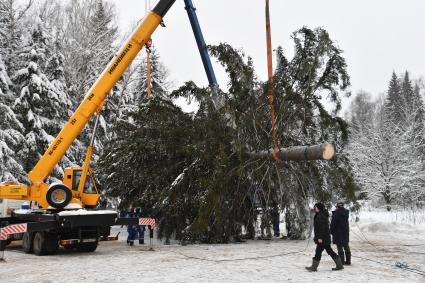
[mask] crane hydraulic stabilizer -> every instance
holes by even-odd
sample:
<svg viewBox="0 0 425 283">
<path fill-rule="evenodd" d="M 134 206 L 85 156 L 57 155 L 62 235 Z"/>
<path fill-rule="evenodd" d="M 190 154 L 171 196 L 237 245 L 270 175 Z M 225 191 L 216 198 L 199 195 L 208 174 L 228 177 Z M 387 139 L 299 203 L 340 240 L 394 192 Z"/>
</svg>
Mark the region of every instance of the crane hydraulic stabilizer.
<svg viewBox="0 0 425 283">
<path fill-rule="evenodd" d="M 82 207 L 88 207 L 96 205 L 100 195 L 95 189 L 84 188 L 78 185 L 91 182 L 80 182 L 87 179 L 90 169 L 77 167 L 64 169 L 64 183 L 47 184 L 46 179 L 94 114 L 101 112 L 106 97 L 139 52 L 150 39 L 153 33 L 161 23 L 164 16 L 175 2 L 175 0 L 160 0 L 151 12 L 143 19 L 134 32 L 107 66 L 100 77 L 85 96 L 82 102 L 64 127 L 32 170 L 28 175 L 31 185 L 25 185 L 13 182 L 1 183 L 0 188 L 0 198 L 35 201 L 43 208 L 53 207 L 51 208 L 61 209 L 72 203 L 78 204 Z M 89 148 L 86 159 L 91 156 Z M 85 161 L 85 165 L 90 164 Z"/>
</svg>

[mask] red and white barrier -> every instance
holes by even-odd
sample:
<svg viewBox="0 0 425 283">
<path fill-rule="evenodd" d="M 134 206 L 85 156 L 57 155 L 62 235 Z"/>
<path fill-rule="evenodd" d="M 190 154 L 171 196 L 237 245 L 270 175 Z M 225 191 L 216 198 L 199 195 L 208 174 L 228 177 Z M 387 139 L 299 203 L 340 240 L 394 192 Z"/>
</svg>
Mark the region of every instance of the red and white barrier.
<svg viewBox="0 0 425 283">
<path fill-rule="evenodd" d="M 152 229 L 155 228 L 156 223 L 155 220 L 156 219 L 150 218 L 139 218 L 139 225 L 144 225 L 151 226 Z"/>
<path fill-rule="evenodd" d="M 16 225 L 12 225 L 4 227 L 0 229 L 0 240 L 7 240 L 8 236 L 8 235 L 24 233 L 27 231 L 27 224 L 14 224 Z"/>
</svg>

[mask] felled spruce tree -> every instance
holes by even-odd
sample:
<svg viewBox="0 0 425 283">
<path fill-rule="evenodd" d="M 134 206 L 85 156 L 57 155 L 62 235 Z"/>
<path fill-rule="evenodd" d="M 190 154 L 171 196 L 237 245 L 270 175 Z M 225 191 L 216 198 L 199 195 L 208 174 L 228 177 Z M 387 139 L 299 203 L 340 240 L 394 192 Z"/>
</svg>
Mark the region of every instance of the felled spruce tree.
<svg viewBox="0 0 425 283">
<path fill-rule="evenodd" d="M 126 126 L 127 136 L 118 138 L 111 146 L 111 152 L 104 157 L 102 165 L 107 180 L 111 195 L 121 198 L 123 206 L 140 205 L 152 216 L 159 220 L 159 235 L 166 238 L 175 237 L 182 241 L 225 242 L 240 239 L 243 233 L 252 238 L 256 235 L 254 227 L 258 214 L 262 213 L 262 228 L 266 230 L 271 226 L 273 211 L 280 209 L 286 212 L 290 238 L 303 238 L 308 227 L 309 203 L 316 200 L 327 201 L 337 197 L 354 198 L 355 185 L 352 178 L 348 160 L 340 156 L 329 162 L 305 162 L 299 163 L 252 160 L 249 153 L 270 149 L 272 145 L 270 111 L 267 98 L 267 82 L 258 81 L 252 61 L 226 43 L 209 49 L 224 67 L 230 78 L 228 93 L 219 93 L 219 103 L 212 103 L 213 90 L 198 87 L 191 81 L 172 93 L 171 98 L 183 97 L 197 101 L 200 106 L 198 112 L 192 115 L 183 113 L 165 99 L 154 100 L 142 105 L 134 120 Z M 340 92 L 346 90 L 349 84 L 345 60 L 323 29 L 312 30 L 304 28 L 293 34 L 295 45 L 295 56 L 290 62 L 279 48 L 274 88 L 279 146 L 307 145 L 328 142 L 334 143 L 339 151 L 343 148 L 347 140 L 346 122 L 336 116 L 340 108 Z M 323 105 L 325 99 L 334 109 L 330 114 Z M 120 193 L 124 183 L 125 193 Z"/>
</svg>

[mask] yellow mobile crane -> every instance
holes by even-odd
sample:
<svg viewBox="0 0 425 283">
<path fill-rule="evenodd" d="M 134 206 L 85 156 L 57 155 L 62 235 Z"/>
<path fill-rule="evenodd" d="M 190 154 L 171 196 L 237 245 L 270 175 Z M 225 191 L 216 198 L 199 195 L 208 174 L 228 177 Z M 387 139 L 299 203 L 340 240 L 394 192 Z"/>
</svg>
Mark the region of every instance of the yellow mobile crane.
<svg viewBox="0 0 425 283">
<path fill-rule="evenodd" d="M 51 254 L 57 250 L 59 244 L 68 248 L 76 248 L 82 251 L 90 252 L 95 250 L 99 239 L 108 238 L 110 231 L 110 226 L 142 223 L 148 225 L 151 229 L 154 224 L 151 220 L 146 220 L 119 218 L 115 211 L 93 211 L 89 213 L 72 213 L 62 210 L 71 207 L 92 208 L 97 205 L 100 195 L 96 187 L 90 167 L 90 160 L 92 156 L 94 140 L 99 117 L 108 94 L 140 51 L 150 39 L 152 34 L 162 22 L 163 18 L 176 0 L 160 0 L 154 8 L 140 23 L 134 32 L 107 66 L 99 78 L 88 92 L 79 106 L 67 123 L 29 174 L 30 186 L 14 182 L 0 183 L 0 199 L 27 200 L 38 204 L 41 209 L 37 210 L 30 210 L 25 213 L 15 213 L 10 217 L 0 218 L 0 251 L 4 248 L 6 241 L 10 241 L 12 236 L 16 239 L 22 239 L 24 251 L 28 253 L 33 252 L 38 255 Z M 48 176 L 89 121 L 93 115 L 97 115 L 93 135 L 82 167 L 65 168 L 63 183 L 46 184 Z"/>
<path fill-rule="evenodd" d="M 81 104 L 32 170 L 28 175 L 31 185 L 25 185 L 9 182 L 0 184 L 0 198 L 7 199 L 27 200 L 37 202 L 41 207 L 46 209 L 50 207 L 57 209 L 62 209 L 70 203 L 77 204 L 83 207 L 92 207 L 96 205 L 99 198 L 99 194 L 95 187 L 89 188 L 90 182 L 86 182 L 87 176 L 91 182 L 90 158 L 92 154 L 95 132 L 88 148 L 83 167 L 65 168 L 63 184 L 47 184 L 46 179 L 94 114 L 101 112 L 106 97 L 139 52 L 149 40 L 156 29 L 161 23 L 164 16 L 176 0 L 160 0 L 153 10 L 144 18 L 126 43 L 108 65 L 100 77 L 85 96 Z"/>
</svg>

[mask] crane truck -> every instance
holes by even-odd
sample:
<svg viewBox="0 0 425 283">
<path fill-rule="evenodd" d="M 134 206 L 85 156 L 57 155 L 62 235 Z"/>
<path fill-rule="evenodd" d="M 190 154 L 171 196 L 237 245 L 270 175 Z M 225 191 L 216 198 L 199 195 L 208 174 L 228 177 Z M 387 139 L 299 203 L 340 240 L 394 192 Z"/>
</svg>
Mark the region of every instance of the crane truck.
<svg viewBox="0 0 425 283">
<path fill-rule="evenodd" d="M 83 252 L 92 252 L 96 250 L 99 240 L 116 239 L 109 236 L 111 226 L 118 225 L 147 225 L 150 229 L 150 235 L 152 239 L 155 220 L 148 218 L 120 218 L 116 211 L 102 210 L 95 210 L 100 198 L 100 194 L 95 182 L 94 173 L 90 165 L 99 118 L 108 94 L 140 51 L 150 40 L 151 36 L 162 22 L 164 17 L 176 0 L 160 0 L 155 6 L 139 24 L 131 36 L 123 45 L 117 54 L 109 63 L 99 78 L 85 96 L 79 106 L 55 139 L 35 166 L 28 174 L 30 185 L 21 184 L 16 182 L 6 182 L 0 183 L 0 199 L 8 199 L 26 201 L 30 201 L 31 205 L 27 209 L 15 211 L 10 217 L 0 217 L 0 253 L 4 250 L 6 244 L 13 240 L 22 240 L 24 252 L 39 255 L 54 254 L 60 245 L 67 249 L 76 249 Z M 47 180 L 51 172 L 93 116 L 96 118 L 92 135 L 82 167 L 73 167 L 65 168 L 63 182 L 48 184 Z M 213 90 L 215 96 L 218 85 L 206 47 L 195 9 L 191 0 L 185 0 L 186 8 L 210 86 Z M 334 151 L 330 144 L 310 147 L 300 147 L 295 149 L 281 149 L 282 160 L 327 160 L 333 157 Z M 270 151 L 264 152 L 254 158 L 270 158 Z M 38 209 L 32 209 L 32 204 L 36 205 Z"/>
<path fill-rule="evenodd" d="M 5 243 L 15 240 L 22 239 L 24 252 L 42 255 L 55 253 L 60 245 L 68 249 L 75 248 L 83 252 L 92 252 L 96 250 L 99 240 L 108 239 L 111 226 L 117 225 L 142 224 L 153 228 L 155 222 L 151 219 L 120 218 L 116 211 L 102 210 L 95 210 L 100 196 L 90 164 L 99 116 L 101 112 L 108 94 L 140 51 L 150 39 L 155 30 L 161 25 L 164 17 L 176 0 L 160 0 L 139 24 L 133 33 L 110 62 L 97 80 L 88 92 L 79 106 L 36 165 L 28 174 L 30 185 L 21 184 L 16 182 L 4 182 L 0 184 L 0 199 L 8 199 L 28 201 L 32 204 L 28 209 L 15 211 L 10 217 L 0 217 L 0 251 L 4 249 Z M 91 140 L 87 150 L 83 166 L 66 168 L 62 182 L 50 184 L 46 181 L 54 168 L 93 116 L 97 116 Z M 33 205 L 38 207 L 32 210 Z"/>
</svg>

